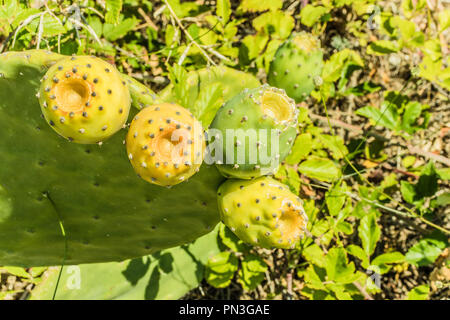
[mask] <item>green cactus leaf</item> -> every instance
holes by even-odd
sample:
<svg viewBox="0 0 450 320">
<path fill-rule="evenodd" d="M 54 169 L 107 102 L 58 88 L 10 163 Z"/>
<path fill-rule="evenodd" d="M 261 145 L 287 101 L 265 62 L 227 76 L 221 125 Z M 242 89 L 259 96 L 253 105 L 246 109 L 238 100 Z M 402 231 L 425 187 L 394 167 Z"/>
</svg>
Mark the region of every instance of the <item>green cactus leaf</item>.
<svg viewBox="0 0 450 320">
<path fill-rule="evenodd" d="M 57 293 L 55 298 L 59 300 L 109 300 L 113 299 L 122 300 L 134 299 L 138 300 L 147 299 L 157 300 L 178 299 L 197 286 L 203 280 L 204 266 L 208 259 L 220 252 L 217 241 L 218 227 L 214 231 L 198 239 L 192 244 L 165 250 L 149 256 L 118 262 L 91 264 L 85 264 L 78 266 L 68 266 L 64 267 Z M 45 275 L 43 281 L 32 291 L 31 300 L 47 300 L 52 299 L 60 268 L 51 268 Z"/>
</svg>

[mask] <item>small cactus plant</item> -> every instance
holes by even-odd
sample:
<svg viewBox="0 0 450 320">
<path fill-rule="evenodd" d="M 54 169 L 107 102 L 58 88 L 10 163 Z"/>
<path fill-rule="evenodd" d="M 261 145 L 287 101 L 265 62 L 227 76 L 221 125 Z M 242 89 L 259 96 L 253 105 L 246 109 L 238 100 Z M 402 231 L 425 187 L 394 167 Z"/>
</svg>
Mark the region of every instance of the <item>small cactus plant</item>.
<svg viewBox="0 0 450 320">
<path fill-rule="evenodd" d="M 229 179 L 218 188 L 218 202 L 222 221 L 243 241 L 253 245 L 265 248 L 294 248 L 296 243 L 304 234 L 306 230 L 307 218 L 302 205 L 301 199 L 292 193 L 288 187 L 270 177 L 262 177 L 252 180 L 241 180 Z"/>
<path fill-rule="evenodd" d="M 320 45 L 320 41 L 312 35 L 305 32 L 291 34 L 293 35 L 279 47 L 270 66 L 268 76 L 268 83 L 273 86 L 284 89 L 289 96 L 299 102 L 303 101 L 314 89 L 316 85 L 320 84 L 323 65 L 323 52 Z"/>
<path fill-rule="evenodd" d="M 216 149 L 208 148 L 214 158 L 221 173 L 228 177 L 248 179 L 274 173 L 278 167 L 279 163 L 284 160 L 291 148 L 297 132 L 297 124 L 298 110 L 293 100 L 287 96 L 283 90 L 264 85 L 250 90 L 246 89 L 231 99 L 218 111 L 209 131 L 214 140 Z M 223 157 L 218 157 L 217 154 L 223 154 Z"/>
<path fill-rule="evenodd" d="M 128 156 L 135 170 L 141 178 L 152 183 L 163 186 L 171 186 L 186 180 L 198 171 L 203 160 L 205 141 L 202 126 L 187 109 L 175 104 L 163 103 L 144 108 L 134 117 L 127 135 L 126 143 Z"/>
<path fill-rule="evenodd" d="M 40 90 L 38 94 L 42 112 L 46 120 L 57 133 L 71 141 L 78 143 L 88 144 L 101 142 L 110 137 L 123 127 L 128 117 L 131 102 L 129 89 L 117 70 L 113 66 L 98 58 L 85 56 L 74 56 L 59 61 L 49 69 L 42 79 Z"/>
</svg>

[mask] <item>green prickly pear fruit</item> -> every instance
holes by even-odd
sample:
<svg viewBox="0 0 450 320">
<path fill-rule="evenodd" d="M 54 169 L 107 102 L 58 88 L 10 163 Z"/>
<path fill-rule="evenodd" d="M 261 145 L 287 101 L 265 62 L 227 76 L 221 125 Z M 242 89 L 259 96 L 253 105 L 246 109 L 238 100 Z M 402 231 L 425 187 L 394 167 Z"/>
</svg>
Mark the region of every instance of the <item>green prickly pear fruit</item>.
<svg viewBox="0 0 450 320">
<path fill-rule="evenodd" d="M 264 85 L 257 88 L 244 90 L 224 104 L 217 113 L 208 133 L 212 141 L 208 146 L 208 155 L 214 159 L 209 162 L 215 162 L 219 170 L 224 176 L 245 179 L 251 179 L 263 175 L 272 174 L 277 170 L 279 163 L 285 159 L 291 148 L 297 132 L 297 126 L 298 110 L 294 101 L 285 94 L 284 90 Z"/>
<path fill-rule="evenodd" d="M 110 64 L 96 57 L 80 56 L 74 56 L 59 61 L 49 69 L 43 78 L 38 96 L 42 112 L 46 120 L 57 133 L 73 142 L 84 144 L 89 144 L 101 142 L 114 134 L 123 127 L 128 117 L 131 104 L 130 94 L 126 82 L 121 77 L 119 72 Z"/>
<path fill-rule="evenodd" d="M 128 157 L 138 175 L 148 182 L 163 186 L 171 186 L 184 181 L 198 172 L 203 160 L 205 145 L 205 141 L 202 126 L 187 109 L 175 104 L 163 103 L 142 109 L 133 119 L 126 140 Z"/>
<path fill-rule="evenodd" d="M 305 233 L 308 219 L 303 208 L 300 198 L 291 192 L 287 186 L 269 177 L 262 177 L 252 180 L 240 180 L 232 179 L 225 182 L 218 188 L 218 197 L 219 209 L 222 221 L 243 241 L 253 245 L 265 248 L 294 248 L 295 244 Z"/>
<path fill-rule="evenodd" d="M 268 77 L 268 84 L 284 89 L 289 96 L 298 102 L 302 101 L 314 90 L 315 86 L 319 84 L 321 80 L 321 75 L 323 67 L 323 52 L 320 45 L 320 41 L 311 34 L 304 32 L 295 33 L 285 42 L 279 47 L 270 66 Z"/>
</svg>

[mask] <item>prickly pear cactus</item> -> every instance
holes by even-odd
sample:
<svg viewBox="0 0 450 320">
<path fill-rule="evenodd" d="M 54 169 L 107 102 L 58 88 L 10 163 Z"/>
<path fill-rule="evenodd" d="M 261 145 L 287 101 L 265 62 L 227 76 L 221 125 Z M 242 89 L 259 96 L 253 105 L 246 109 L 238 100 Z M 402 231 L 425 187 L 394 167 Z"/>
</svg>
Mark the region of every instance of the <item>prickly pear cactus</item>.
<svg viewBox="0 0 450 320">
<path fill-rule="evenodd" d="M 208 134 L 212 136 L 213 142 L 208 147 L 209 153 L 215 160 L 220 171 L 227 177 L 232 177 L 244 179 L 251 179 L 262 175 L 273 174 L 287 155 L 291 148 L 297 132 L 297 126 L 298 110 L 293 100 L 286 95 L 284 91 L 267 85 L 252 89 L 246 89 L 231 99 L 217 112 Z"/>
<path fill-rule="evenodd" d="M 261 177 L 253 180 L 239 180 L 231 179 L 223 183 L 218 190 L 218 194 L 219 208 L 222 221 L 243 241 L 253 245 L 269 249 L 274 248 L 293 248 L 298 240 L 305 233 L 307 221 L 307 217 L 305 213 L 300 199 L 290 191 L 288 187 L 273 179 L 268 177 Z"/>
<path fill-rule="evenodd" d="M 73 142 L 86 144 L 102 142 L 114 134 L 123 127 L 128 117 L 131 101 L 127 82 L 122 79 L 118 71 L 110 64 L 96 57 L 84 56 L 74 56 L 60 60 L 48 70 L 42 79 L 40 90 L 38 95 L 43 115 L 52 128 L 60 135 Z"/>
<path fill-rule="evenodd" d="M 299 102 L 304 100 L 314 89 L 320 80 L 320 76 L 322 72 L 323 64 L 323 52 L 320 46 L 320 42 L 317 38 L 307 32 L 293 33 L 290 38 L 279 47 L 270 66 L 268 77 L 268 83 L 273 86 L 284 89 L 289 96 Z"/>
<path fill-rule="evenodd" d="M 55 133 L 42 117 L 40 106 L 36 95 L 40 86 L 40 80 L 50 66 L 59 60 L 61 56 L 41 51 L 11 52 L 0 56 L 0 265 L 36 266 L 61 264 L 65 258 L 66 264 L 74 264 L 116 261 L 147 255 L 157 251 L 187 243 L 211 231 L 218 222 L 216 191 L 223 179 L 215 167 L 204 165 L 199 172 L 186 182 L 175 186 L 171 190 L 148 183 L 137 176 L 129 162 L 123 142 L 127 132 L 122 129 L 101 145 L 84 145 L 72 143 Z M 134 116 L 138 110 L 132 110 L 129 116 Z M 65 236 L 61 232 L 60 221 L 64 228 Z"/>
<path fill-rule="evenodd" d="M 144 108 L 134 117 L 127 135 L 126 143 L 128 156 L 137 174 L 148 182 L 163 186 L 171 186 L 182 182 L 188 179 L 199 170 L 203 160 L 205 145 L 203 130 L 200 122 L 186 109 L 176 104 L 163 103 Z"/>
<path fill-rule="evenodd" d="M 214 256 L 220 252 L 218 240 L 218 225 L 215 230 L 199 238 L 191 244 L 163 250 L 155 254 L 140 258 L 118 262 L 86 264 L 75 266 L 67 266 L 63 268 L 58 288 L 54 299 L 61 300 L 123 300 L 136 299 L 141 300 L 146 299 L 157 300 L 178 299 L 199 285 L 203 278 L 204 266 L 210 257 Z M 32 291 L 30 300 L 52 300 L 61 267 L 51 267 L 46 273 L 43 280 Z"/>
</svg>

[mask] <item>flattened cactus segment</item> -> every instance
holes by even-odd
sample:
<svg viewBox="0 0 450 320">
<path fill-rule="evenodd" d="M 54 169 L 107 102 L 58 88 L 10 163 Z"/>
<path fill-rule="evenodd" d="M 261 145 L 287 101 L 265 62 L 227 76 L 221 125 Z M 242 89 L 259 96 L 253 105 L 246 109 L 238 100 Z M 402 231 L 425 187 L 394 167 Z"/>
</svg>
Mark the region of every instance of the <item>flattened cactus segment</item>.
<svg viewBox="0 0 450 320">
<path fill-rule="evenodd" d="M 51 67 L 42 79 L 40 90 L 38 95 L 43 115 L 49 124 L 56 132 L 70 141 L 86 144 L 102 142 L 122 128 L 126 121 L 130 110 L 131 100 L 126 81 L 122 80 L 120 74 L 113 66 L 98 58 L 85 56 L 74 56 L 59 61 Z"/>
<path fill-rule="evenodd" d="M 294 248 L 299 239 L 306 233 L 307 217 L 303 208 L 301 199 L 291 192 L 288 187 L 269 177 L 260 177 L 260 178 L 248 181 L 231 179 L 222 184 L 218 190 L 219 209 L 222 221 L 243 241 L 253 245 L 269 249 L 276 248 Z"/>
<path fill-rule="evenodd" d="M 175 104 L 164 103 L 145 108 L 134 117 L 129 130 L 126 141 L 128 157 L 138 175 L 148 182 L 163 186 L 171 186 L 185 181 L 198 172 L 203 160 L 205 145 L 203 129 L 200 123 L 187 109 Z"/>
<path fill-rule="evenodd" d="M 41 85 L 40 80 L 47 71 L 46 64 L 30 63 L 25 53 L 9 53 L 0 57 L 0 122 L 0 265 L 36 266 L 61 264 L 65 255 L 67 265 L 98 262 L 119 261 L 151 254 L 160 250 L 177 246 L 190 242 L 214 229 L 219 220 L 216 191 L 223 178 L 214 166 L 203 165 L 198 173 L 185 182 L 174 186 L 170 189 L 148 183 L 138 177 L 130 164 L 124 144 L 127 130 L 120 130 L 101 145 L 91 144 L 87 145 L 71 143 L 54 132 L 42 116 L 40 105 L 36 96 Z M 48 54 L 54 58 L 45 61 L 58 61 L 60 56 Z M 66 237 L 61 234 L 60 222 L 64 225 Z M 131 109 L 130 116 L 134 116 L 138 110 Z M 31 61 L 40 60 L 32 56 Z M 38 56 L 46 57 L 39 51 Z"/>
<path fill-rule="evenodd" d="M 298 102 L 303 101 L 313 91 L 315 87 L 321 80 L 320 76 L 323 68 L 323 52 L 320 46 L 320 42 L 317 38 L 307 32 L 293 33 L 290 38 L 279 47 L 270 66 L 268 77 L 268 83 L 273 86 L 284 89 L 289 96 Z"/>
<path fill-rule="evenodd" d="M 297 132 L 297 126 L 298 110 L 293 100 L 286 95 L 284 91 L 267 85 L 252 89 L 246 89 L 228 101 L 217 113 L 208 133 L 211 141 L 207 148 L 208 156 L 208 161 L 216 163 L 223 176 L 245 179 L 250 179 L 264 175 L 273 174 L 288 154 L 291 148 Z"/>
</svg>

